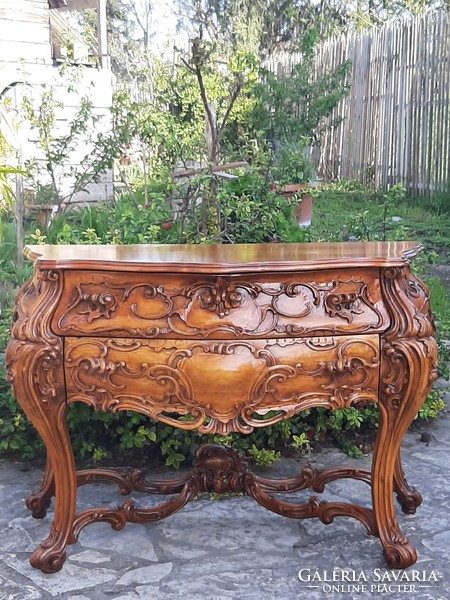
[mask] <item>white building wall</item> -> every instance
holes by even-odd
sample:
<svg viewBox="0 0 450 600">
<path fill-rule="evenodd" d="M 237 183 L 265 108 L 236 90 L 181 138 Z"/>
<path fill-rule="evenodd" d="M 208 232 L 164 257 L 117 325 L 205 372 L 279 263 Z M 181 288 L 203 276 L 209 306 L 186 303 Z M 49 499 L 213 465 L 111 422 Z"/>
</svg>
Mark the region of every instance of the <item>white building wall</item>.
<svg viewBox="0 0 450 600">
<path fill-rule="evenodd" d="M 9 97 L 18 114 L 24 93 L 31 97 L 38 103 L 43 90 L 43 85 L 54 86 L 55 98 L 63 104 L 64 108 L 58 111 L 56 132 L 67 133 L 71 118 L 75 115 L 82 96 L 88 96 L 94 104 L 94 113 L 100 117 L 92 134 L 94 138 L 97 131 L 106 133 L 111 126 L 110 109 L 114 84 L 114 77 L 109 69 L 87 66 L 83 68 L 81 78 L 77 83 L 75 92 L 71 92 L 59 75 L 59 65 L 53 61 L 50 37 L 50 24 L 48 0 L 0 0 L 0 97 Z M 14 148 L 19 151 L 23 161 L 34 158 L 38 160 L 42 159 L 35 141 L 36 135 L 21 118 L 15 117 Z M 86 192 L 77 193 L 73 201 L 88 202 L 113 198 L 113 172 L 109 169 L 102 177 L 101 183 L 89 184 Z M 75 165 L 90 151 L 87 142 L 78 144 L 75 152 L 71 153 L 70 162 Z M 71 179 L 63 176 L 61 183 L 63 194 L 70 192 Z"/>
</svg>

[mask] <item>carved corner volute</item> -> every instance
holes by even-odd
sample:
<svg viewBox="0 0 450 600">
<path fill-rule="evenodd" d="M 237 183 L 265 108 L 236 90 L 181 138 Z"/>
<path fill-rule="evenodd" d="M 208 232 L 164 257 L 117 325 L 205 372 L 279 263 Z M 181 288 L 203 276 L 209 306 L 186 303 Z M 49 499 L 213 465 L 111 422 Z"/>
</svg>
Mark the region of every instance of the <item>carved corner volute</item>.
<svg viewBox="0 0 450 600">
<path fill-rule="evenodd" d="M 63 354 L 62 340 L 54 334 L 51 328 L 51 320 L 62 293 L 61 273 L 53 270 L 36 270 L 31 279 L 24 284 L 18 293 L 15 302 L 10 340 L 6 350 L 6 361 L 7 379 L 12 386 L 15 396 L 26 412 L 28 406 L 39 400 L 49 408 L 52 402 L 64 398 L 63 372 L 62 358 Z"/>
<path fill-rule="evenodd" d="M 435 336 L 435 325 L 430 306 L 429 292 L 427 286 L 416 276 L 412 272 L 409 266 L 382 269 L 382 291 L 385 304 L 390 316 L 391 322 L 390 326 L 383 336 L 386 341 L 409 337 L 418 338 L 425 338 Z"/>
</svg>

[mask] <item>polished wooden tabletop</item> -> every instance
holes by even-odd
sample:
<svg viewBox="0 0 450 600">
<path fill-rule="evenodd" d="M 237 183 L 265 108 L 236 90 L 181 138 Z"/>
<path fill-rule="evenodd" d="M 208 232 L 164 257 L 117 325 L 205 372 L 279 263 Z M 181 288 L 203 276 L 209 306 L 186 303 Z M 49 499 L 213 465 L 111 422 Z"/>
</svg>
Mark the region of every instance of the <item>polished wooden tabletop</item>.
<svg viewBox="0 0 450 600">
<path fill-rule="evenodd" d="M 282 243 L 258 244 L 151 245 L 30 245 L 25 248 L 25 255 L 36 263 L 37 268 L 64 269 L 74 269 L 117 270 L 141 272 L 166 272 L 217 273 L 283 271 L 302 271 L 340 267 L 347 268 L 354 266 L 397 266 L 405 264 L 422 250 L 422 246 L 416 242 L 350 242 L 334 243 L 323 242 L 315 243 L 286 244 Z"/>
</svg>

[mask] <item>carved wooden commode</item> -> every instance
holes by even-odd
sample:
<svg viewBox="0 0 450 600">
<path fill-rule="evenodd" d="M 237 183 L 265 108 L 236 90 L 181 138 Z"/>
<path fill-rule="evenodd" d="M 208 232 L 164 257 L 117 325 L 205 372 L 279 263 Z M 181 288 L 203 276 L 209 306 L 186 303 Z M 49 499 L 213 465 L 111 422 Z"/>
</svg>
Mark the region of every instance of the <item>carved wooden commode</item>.
<svg viewBox="0 0 450 600">
<path fill-rule="evenodd" d="M 36 262 L 34 274 L 17 295 L 11 338 L 7 351 L 7 370 L 17 399 L 41 436 L 47 448 L 47 470 L 40 490 L 27 498 L 27 505 L 37 519 L 43 517 L 54 495 L 55 511 L 49 537 L 38 546 L 31 558 L 32 565 L 48 573 L 58 571 L 65 561 L 67 544 L 75 543 L 82 527 L 96 521 L 107 521 L 118 531 L 128 522 L 154 522 L 176 512 L 201 491 L 244 492 L 270 510 L 293 518 L 317 518 L 328 524 L 338 515 L 359 518 L 370 534 L 379 536 L 388 565 L 401 569 L 415 563 L 417 553 L 398 528 L 393 503 L 394 490 L 404 512 L 413 513 L 422 500 L 420 494 L 406 483 L 400 460 L 400 441 L 425 398 L 436 375 L 436 346 L 426 287 L 410 272 L 409 261 L 421 248 L 411 242 L 376 243 L 170 246 L 30 246 L 25 253 Z M 136 468 L 123 471 L 100 469 L 76 471 L 66 421 L 67 406 L 78 401 L 102 411 L 134 410 L 177 427 L 209 433 L 250 432 L 317 405 L 337 410 L 363 400 L 379 404 L 380 424 L 371 470 L 337 467 L 317 471 L 307 467 L 291 479 L 273 480 L 254 475 L 238 452 L 208 443 L 198 448 L 192 473 L 169 481 L 149 481 Z M 92 482 L 112 482 L 126 495 L 135 490 L 159 494 L 173 494 L 173 498 L 153 508 L 140 509 L 130 499 L 116 509 L 96 507 L 76 513 L 77 486 Z M 275 498 L 276 492 L 293 492 L 309 488 L 320 494 L 328 482 L 341 478 L 355 478 L 371 485 L 373 506 L 368 508 L 352 504 L 322 501 L 313 496 L 304 505 Z"/>
</svg>

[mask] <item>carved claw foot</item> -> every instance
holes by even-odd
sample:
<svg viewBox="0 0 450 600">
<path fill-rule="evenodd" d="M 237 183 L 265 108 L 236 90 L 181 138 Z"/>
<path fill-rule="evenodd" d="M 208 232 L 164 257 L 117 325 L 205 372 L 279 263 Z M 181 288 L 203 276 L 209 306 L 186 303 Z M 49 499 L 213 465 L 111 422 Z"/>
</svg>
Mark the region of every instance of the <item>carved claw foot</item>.
<svg viewBox="0 0 450 600">
<path fill-rule="evenodd" d="M 44 518 L 51 503 L 51 499 L 55 494 L 55 485 L 53 471 L 49 459 L 47 458 L 45 473 L 40 489 L 31 493 L 26 499 L 26 506 L 31 512 L 33 517 L 39 519 Z"/>
<path fill-rule="evenodd" d="M 45 517 L 47 513 L 47 509 L 50 507 L 52 495 L 45 492 L 36 492 L 38 493 L 30 494 L 26 499 L 26 504 L 27 508 L 31 511 L 33 517 L 37 519 L 41 519 Z"/>
<path fill-rule="evenodd" d="M 406 514 L 415 514 L 417 507 L 422 503 L 422 496 L 416 489 L 408 484 L 401 462 L 400 452 L 399 451 L 394 468 L 394 491 L 395 489 L 397 499 L 402 508 L 402 511 Z"/>
<path fill-rule="evenodd" d="M 383 554 L 385 560 L 389 567 L 396 569 L 403 569 L 407 568 L 415 563 L 417 559 L 416 549 L 408 541 L 407 543 L 392 545 L 388 545 L 384 547 Z"/>
<path fill-rule="evenodd" d="M 31 566 L 40 570 L 46 574 L 52 574 L 60 571 L 64 564 L 66 559 L 66 553 L 65 549 L 59 550 L 55 550 L 52 548 L 45 547 L 45 542 L 38 546 L 31 556 L 30 561 Z"/>
<path fill-rule="evenodd" d="M 411 515 L 415 514 L 417 508 L 422 502 L 422 497 L 420 493 L 413 488 L 409 488 L 411 489 L 398 491 L 396 496 L 397 500 L 401 506 L 403 513 Z"/>
</svg>

